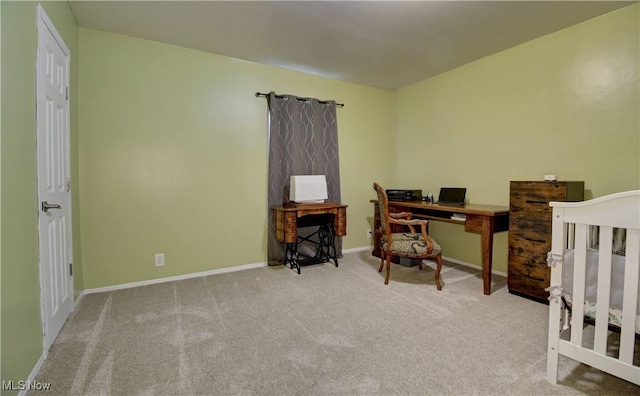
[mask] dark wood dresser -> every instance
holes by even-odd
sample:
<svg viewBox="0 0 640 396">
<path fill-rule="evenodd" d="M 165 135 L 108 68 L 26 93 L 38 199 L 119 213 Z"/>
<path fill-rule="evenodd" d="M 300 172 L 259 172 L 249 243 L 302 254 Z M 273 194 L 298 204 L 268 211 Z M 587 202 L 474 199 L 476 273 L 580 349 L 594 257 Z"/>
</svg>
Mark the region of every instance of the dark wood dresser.
<svg viewBox="0 0 640 396">
<path fill-rule="evenodd" d="M 549 286 L 550 278 L 550 269 L 547 265 L 547 254 L 551 248 L 552 210 L 548 203 L 552 201 L 582 201 L 584 197 L 584 181 L 510 181 L 510 188 L 508 280 L 508 288 L 510 293 L 547 303 L 548 292 L 543 290 Z"/>
</svg>

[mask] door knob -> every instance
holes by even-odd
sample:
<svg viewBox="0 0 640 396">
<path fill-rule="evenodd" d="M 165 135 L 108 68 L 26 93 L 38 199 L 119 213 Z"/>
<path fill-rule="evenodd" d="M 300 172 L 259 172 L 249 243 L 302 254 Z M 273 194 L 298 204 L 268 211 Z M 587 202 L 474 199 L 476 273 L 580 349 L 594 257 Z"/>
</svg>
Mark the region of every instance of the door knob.
<svg viewBox="0 0 640 396">
<path fill-rule="evenodd" d="M 47 213 L 49 209 L 61 209 L 61 206 L 58 204 L 50 204 L 46 201 L 43 201 L 41 205 L 42 207 L 42 211 L 46 213 Z"/>
</svg>

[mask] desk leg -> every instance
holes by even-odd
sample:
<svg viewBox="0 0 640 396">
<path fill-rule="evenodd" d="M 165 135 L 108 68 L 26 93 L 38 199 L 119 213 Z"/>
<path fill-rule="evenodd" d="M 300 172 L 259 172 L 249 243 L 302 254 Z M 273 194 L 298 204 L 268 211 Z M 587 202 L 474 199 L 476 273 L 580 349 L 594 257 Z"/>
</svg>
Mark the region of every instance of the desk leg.
<svg viewBox="0 0 640 396">
<path fill-rule="evenodd" d="M 293 270 L 296 269 L 298 274 L 300 274 L 300 269 L 299 256 L 297 250 L 297 243 L 286 243 L 285 250 L 284 264 Z"/>
<path fill-rule="evenodd" d="M 319 241 L 318 249 L 316 254 L 316 258 L 320 259 L 326 262 L 334 261 L 336 267 L 338 267 L 337 255 L 335 247 L 335 239 L 334 230 L 332 226 L 328 224 L 324 224 L 320 226 L 318 233 L 320 242 Z"/>
<path fill-rule="evenodd" d="M 484 295 L 491 295 L 492 258 L 493 248 L 494 218 L 491 216 L 483 216 L 482 223 L 482 255 L 483 273 Z"/>
</svg>

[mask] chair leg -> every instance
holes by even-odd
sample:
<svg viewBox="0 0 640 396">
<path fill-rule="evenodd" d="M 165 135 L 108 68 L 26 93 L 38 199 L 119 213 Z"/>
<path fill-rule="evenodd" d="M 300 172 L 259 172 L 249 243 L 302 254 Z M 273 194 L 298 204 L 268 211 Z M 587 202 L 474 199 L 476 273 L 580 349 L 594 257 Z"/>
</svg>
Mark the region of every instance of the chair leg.
<svg viewBox="0 0 640 396">
<path fill-rule="evenodd" d="M 388 257 L 387 255 L 386 266 L 386 270 L 385 285 L 387 285 L 389 281 L 390 275 L 391 260 L 389 255 Z"/>
<path fill-rule="evenodd" d="M 437 265 L 435 277 L 436 285 L 437 285 L 437 289 L 440 290 L 442 289 L 440 278 L 440 274 L 442 266 L 442 258 L 441 254 L 438 254 L 437 258 L 436 256 Z"/>
<path fill-rule="evenodd" d="M 390 275 L 390 265 L 391 257 L 390 253 L 384 252 L 386 251 L 381 251 L 381 260 L 380 265 L 378 271 L 382 272 L 383 269 L 386 261 L 386 268 L 385 285 L 388 284 Z"/>
</svg>

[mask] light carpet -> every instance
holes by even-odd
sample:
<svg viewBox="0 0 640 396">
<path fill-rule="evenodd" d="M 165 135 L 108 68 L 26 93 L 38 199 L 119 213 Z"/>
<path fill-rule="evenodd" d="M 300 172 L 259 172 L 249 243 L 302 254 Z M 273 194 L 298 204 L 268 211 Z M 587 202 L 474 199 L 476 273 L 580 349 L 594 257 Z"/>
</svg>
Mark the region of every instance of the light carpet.
<svg viewBox="0 0 640 396">
<path fill-rule="evenodd" d="M 51 383 L 49 394 L 94 395 L 478 395 L 640 394 L 640 387 L 563 357 L 558 386 L 545 382 L 548 306 L 507 293 L 506 278 L 493 275 L 492 295 L 483 296 L 481 271 L 445 261 L 442 273 L 443 291 L 435 289 L 433 263 L 422 271 L 415 267 L 392 266 L 390 285 L 383 285 L 384 276 L 377 271 L 379 260 L 366 251 L 345 254 L 337 268 L 330 263 L 303 268 L 300 275 L 284 267 L 266 267 L 102 293 L 86 295 L 62 329 L 35 381 Z"/>
</svg>

